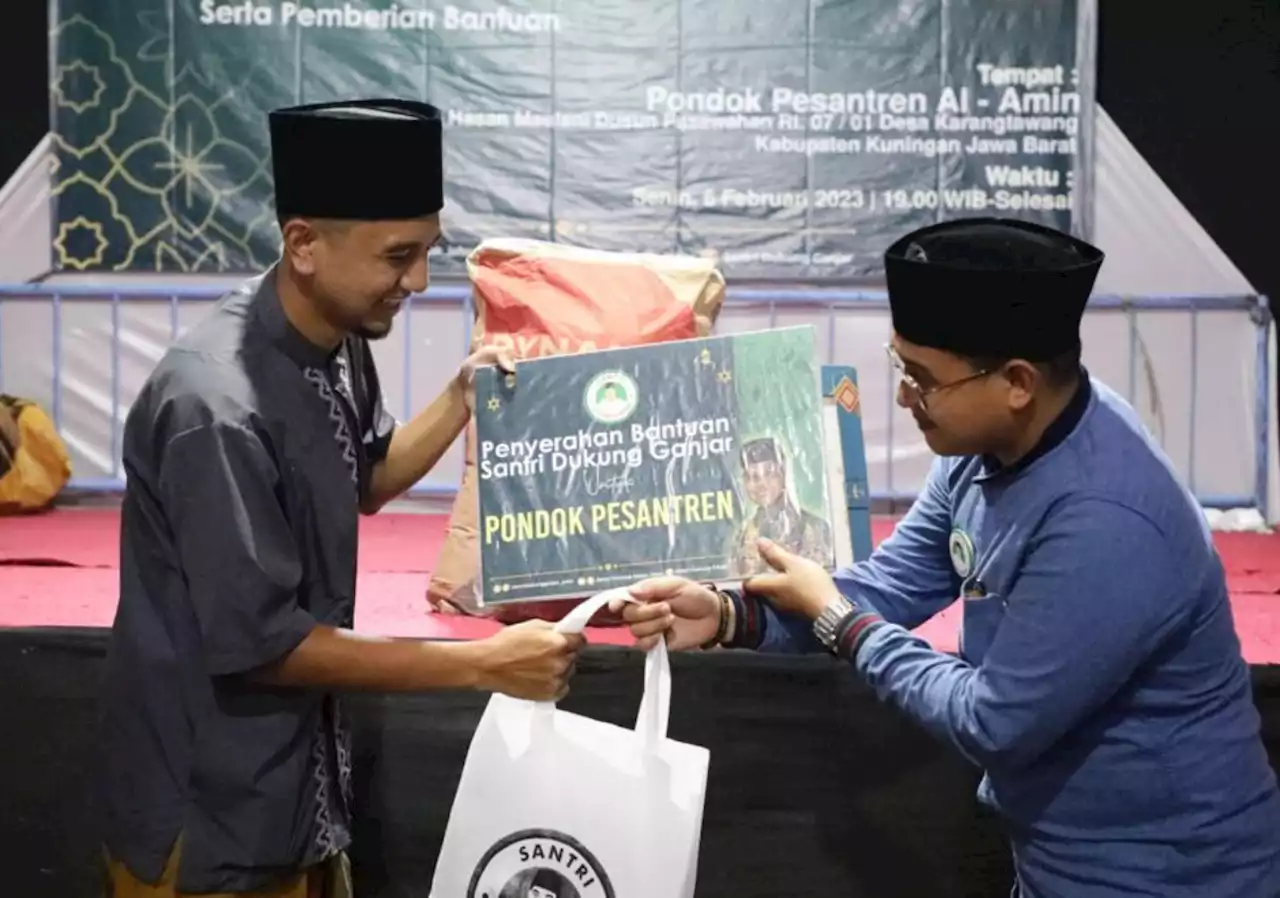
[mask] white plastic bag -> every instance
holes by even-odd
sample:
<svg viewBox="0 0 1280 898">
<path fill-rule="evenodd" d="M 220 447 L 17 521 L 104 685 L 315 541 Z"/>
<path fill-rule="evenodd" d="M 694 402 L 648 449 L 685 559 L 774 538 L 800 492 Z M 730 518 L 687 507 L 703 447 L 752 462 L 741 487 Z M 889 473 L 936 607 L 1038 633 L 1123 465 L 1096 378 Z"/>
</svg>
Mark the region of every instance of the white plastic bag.
<svg viewBox="0 0 1280 898">
<path fill-rule="evenodd" d="M 710 751 L 666 739 L 670 700 L 670 668 L 665 645 L 660 643 L 646 655 L 644 694 L 634 731 L 560 710 L 552 703 L 537 703 L 493 695 L 477 727 L 466 760 L 435 871 L 431 898 L 693 898 Z M 626 597 L 626 590 L 612 590 L 585 601 L 556 625 L 563 632 L 580 632 L 593 614 L 614 598 Z"/>
</svg>

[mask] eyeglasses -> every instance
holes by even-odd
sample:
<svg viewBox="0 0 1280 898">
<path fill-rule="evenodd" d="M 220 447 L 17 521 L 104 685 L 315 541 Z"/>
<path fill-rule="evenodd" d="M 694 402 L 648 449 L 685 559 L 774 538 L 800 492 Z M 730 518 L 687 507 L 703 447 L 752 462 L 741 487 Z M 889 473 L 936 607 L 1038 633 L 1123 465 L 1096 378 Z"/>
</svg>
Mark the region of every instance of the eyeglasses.
<svg viewBox="0 0 1280 898">
<path fill-rule="evenodd" d="M 931 396 L 986 376 L 993 372 L 989 369 L 984 369 L 949 382 L 926 388 L 921 386 L 905 369 L 905 364 L 891 344 L 885 344 L 884 348 L 889 358 L 891 366 L 896 370 L 901 382 L 915 398 L 915 403 L 923 410 L 927 410 L 927 398 Z"/>
</svg>

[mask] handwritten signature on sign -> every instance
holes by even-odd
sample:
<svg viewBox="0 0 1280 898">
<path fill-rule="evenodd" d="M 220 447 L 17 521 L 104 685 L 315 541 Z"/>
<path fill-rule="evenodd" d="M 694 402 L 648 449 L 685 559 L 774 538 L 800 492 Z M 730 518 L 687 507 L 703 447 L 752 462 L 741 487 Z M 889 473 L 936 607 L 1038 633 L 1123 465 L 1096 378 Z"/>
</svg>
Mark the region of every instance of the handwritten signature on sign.
<svg viewBox="0 0 1280 898">
<path fill-rule="evenodd" d="M 605 494 L 612 498 L 617 498 L 631 492 L 635 485 L 630 475 L 631 468 L 627 467 L 620 473 L 606 473 L 599 469 L 587 468 L 582 471 L 582 481 L 583 487 L 587 494 L 593 497 Z"/>
</svg>

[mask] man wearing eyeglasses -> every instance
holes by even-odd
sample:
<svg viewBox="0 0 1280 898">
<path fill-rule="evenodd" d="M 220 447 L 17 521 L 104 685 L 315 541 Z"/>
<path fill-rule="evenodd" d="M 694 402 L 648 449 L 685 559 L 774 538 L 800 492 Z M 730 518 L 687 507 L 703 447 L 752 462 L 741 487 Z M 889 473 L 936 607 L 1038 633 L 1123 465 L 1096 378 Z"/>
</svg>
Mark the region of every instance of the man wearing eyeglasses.
<svg viewBox="0 0 1280 898">
<path fill-rule="evenodd" d="M 889 353 L 901 377 L 898 395 L 938 457 L 915 504 L 871 558 L 834 575 L 766 540 L 759 549 L 774 570 L 726 592 L 675 577 L 637 584 L 625 616 L 643 647 L 662 637 L 675 649 L 720 645 L 766 651 L 829 650 L 852 665 L 878 693 L 985 771 L 979 795 L 1005 822 L 1013 850 L 1020 898 L 1276 898 L 1280 893 L 1280 795 L 1262 743 L 1246 665 L 1234 630 L 1225 576 L 1202 512 L 1128 404 L 1081 369 L 1079 325 L 1104 255 L 1092 246 L 1046 228 L 1011 221 L 975 219 L 932 226 L 906 236 L 887 251 L 886 269 L 894 333 Z M 960 598 L 964 613 L 960 656 L 940 653 L 910 631 Z"/>
</svg>

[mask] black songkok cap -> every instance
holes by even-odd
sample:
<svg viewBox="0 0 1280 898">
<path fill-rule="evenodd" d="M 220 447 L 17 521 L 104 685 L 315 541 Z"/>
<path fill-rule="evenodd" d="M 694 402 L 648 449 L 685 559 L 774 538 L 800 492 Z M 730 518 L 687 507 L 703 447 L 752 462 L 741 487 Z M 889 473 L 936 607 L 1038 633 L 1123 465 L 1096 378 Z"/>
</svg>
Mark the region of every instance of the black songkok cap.
<svg viewBox="0 0 1280 898">
<path fill-rule="evenodd" d="M 757 464 L 771 462 L 780 462 L 780 456 L 777 445 L 774 439 L 765 437 L 753 440 L 744 444 L 742 451 L 744 464 Z"/>
<path fill-rule="evenodd" d="M 937 224 L 909 233 L 885 251 L 885 269 L 894 330 L 910 343 L 973 357 L 992 356 L 1042 362 L 1079 346 L 1079 325 L 1105 255 L 1100 250 L 1080 240 L 1047 227 L 1015 220 L 976 217 Z"/>
<path fill-rule="evenodd" d="M 546 868 L 537 868 L 533 878 L 529 885 L 530 889 L 536 887 L 558 894 L 560 886 L 563 880 L 558 874 L 551 870 Z"/>
<path fill-rule="evenodd" d="M 413 219 L 437 213 L 443 208 L 442 120 L 438 108 L 425 103 L 392 99 L 373 99 L 304 105 L 271 111 L 269 121 L 277 214 L 282 217 L 298 216 L 363 221 Z"/>
</svg>

